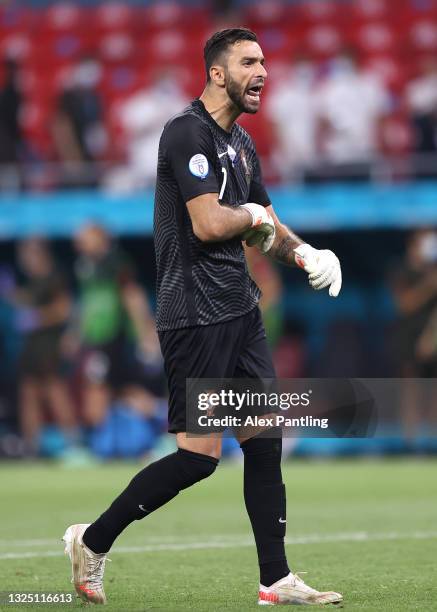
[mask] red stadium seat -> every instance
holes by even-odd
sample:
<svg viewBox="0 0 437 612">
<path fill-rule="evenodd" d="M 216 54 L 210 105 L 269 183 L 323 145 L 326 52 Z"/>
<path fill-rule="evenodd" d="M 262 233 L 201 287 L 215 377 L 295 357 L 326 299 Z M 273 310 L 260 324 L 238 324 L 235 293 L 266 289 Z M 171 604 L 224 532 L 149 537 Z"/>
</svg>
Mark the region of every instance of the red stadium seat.
<svg viewBox="0 0 437 612">
<path fill-rule="evenodd" d="M 336 2 L 333 0 L 311 0 L 311 2 L 302 2 L 291 8 L 291 14 L 294 18 L 310 25 L 315 25 L 321 23 L 334 23 L 342 19 L 343 4 Z"/>
<path fill-rule="evenodd" d="M 211 27 L 211 22 L 208 9 L 203 7 L 185 7 L 178 3 L 164 1 L 152 5 L 148 7 L 135 9 L 134 27 L 141 36 L 168 30 L 177 29 L 182 32 L 196 34 L 197 31 L 203 31 Z"/>
<path fill-rule="evenodd" d="M 391 16 L 393 8 L 393 3 L 388 0 L 356 0 L 350 3 L 345 3 L 344 8 L 348 14 L 348 18 L 354 21 L 379 20 L 383 20 L 388 18 Z M 397 2 L 395 7 L 399 8 L 399 2 Z"/>
<path fill-rule="evenodd" d="M 95 41 L 92 37 L 84 36 L 74 32 L 70 33 L 65 32 L 58 34 L 48 34 L 46 35 L 44 44 L 39 44 L 39 36 L 33 37 L 31 50 L 24 60 L 25 65 L 35 67 L 39 66 L 42 70 L 49 68 L 55 70 L 67 64 L 73 63 L 86 56 L 92 56 L 96 55 Z"/>
<path fill-rule="evenodd" d="M 16 32 L 5 36 L 0 39 L 0 58 L 9 58 L 21 63 L 25 62 L 32 56 L 33 48 L 33 42 L 31 36 L 25 33 Z"/>
<path fill-rule="evenodd" d="M 275 26 L 277 27 L 264 28 L 257 30 L 258 39 L 265 55 L 267 63 L 269 63 L 278 59 L 278 58 L 291 57 L 297 48 L 301 47 L 301 39 L 298 33 L 291 29 L 287 29 L 284 27 Z"/>
<path fill-rule="evenodd" d="M 413 137 L 411 129 L 411 124 L 407 115 L 402 110 L 385 117 L 382 121 L 380 128 L 380 141 L 379 150 L 386 155 L 395 156 L 402 156 L 411 151 L 413 141 Z"/>
<path fill-rule="evenodd" d="M 185 64 L 189 63 L 196 69 L 202 66 L 202 56 L 203 44 L 197 39 L 193 39 L 177 29 L 173 29 L 153 34 L 139 42 L 137 45 L 137 53 L 149 64 L 155 69 L 161 64 L 165 65 L 172 64 Z"/>
<path fill-rule="evenodd" d="M 104 31 L 117 30 L 128 30 L 134 28 L 135 13 L 133 8 L 127 4 L 122 2 L 104 2 L 95 10 L 92 16 L 93 22 L 93 28 Z"/>
<path fill-rule="evenodd" d="M 399 49 L 399 38 L 398 31 L 385 22 L 382 21 L 378 22 L 371 22 L 360 24 L 355 28 L 351 29 L 348 34 L 348 44 L 364 54 L 370 55 L 375 54 L 380 54 L 397 53 Z"/>
<path fill-rule="evenodd" d="M 307 31 L 303 40 L 303 49 L 310 57 L 319 58 L 324 58 L 332 56 L 341 51 L 344 46 L 342 35 L 340 31 L 335 27 L 329 24 L 322 25 L 318 25 L 311 28 Z"/>
<path fill-rule="evenodd" d="M 19 119 L 21 128 L 26 139 L 30 141 L 38 154 L 46 158 L 50 158 L 53 152 L 52 137 L 50 129 L 50 125 L 54 114 L 54 101 L 40 100 L 33 98 L 24 102 L 20 111 Z"/>
<path fill-rule="evenodd" d="M 189 98 L 194 98 L 200 95 L 205 85 L 206 76 L 203 69 L 199 65 L 199 69 L 194 70 L 189 66 L 180 66 L 179 68 L 180 82 L 183 89 L 186 93 Z"/>
<path fill-rule="evenodd" d="M 51 82 L 47 74 L 43 74 L 41 70 L 35 68 L 30 66 L 21 69 L 19 75 L 19 81 L 20 91 L 26 98 L 31 99 L 37 96 L 41 92 L 50 92 L 49 95 L 51 94 Z"/>
<path fill-rule="evenodd" d="M 149 84 L 148 70 L 142 69 L 138 66 L 130 65 L 121 65 L 114 67 L 109 67 L 104 70 L 103 78 L 99 89 L 103 96 L 105 102 L 111 102 L 131 95 L 136 91 Z"/>
<path fill-rule="evenodd" d="M 26 34 L 30 34 L 35 24 L 34 12 L 29 9 L 15 5 L 11 3 L 7 5 L 0 7 L 0 37 L 7 36 L 19 33 Z"/>
<path fill-rule="evenodd" d="M 46 100 L 56 100 L 64 89 L 71 84 L 73 71 L 76 66 L 76 63 L 57 65 L 49 65 L 43 66 L 38 63 L 27 65 L 20 73 L 20 81 L 23 93 L 28 100 L 36 99 L 40 102 Z"/>
<path fill-rule="evenodd" d="M 437 19 L 420 19 L 409 25 L 407 34 L 408 38 L 407 39 L 412 48 L 420 52 L 430 52 L 437 51 Z"/>
<path fill-rule="evenodd" d="M 437 16 L 437 0 L 397 0 L 396 5 L 398 12 L 403 14 L 407 20 L 415 19 L 435 17 Z"/>
<path fill-rule="evenodd" d="M 45 12 L 43 20 L 40 22 L 40 26 L 44 31 L 61 32 L 79 30 L 83 26 L 87 24 L 87 20 L 85 18 L 84 20 L 85 14 L 77 4 L 73 2 L 64 2 L 57 2 L 50 6 Z"/>
<path fill-rule="evenodd" d="M 383 84 L 395 93 L 401 93 L 404 89 L 407 78 L 407 72 L 403 63 L 400 58 L 390 54 L 382 55 L 376 55 L 366 56 L 361 62 L 361 67 L 365 70 L 377 75 Z"/>
<path fill-rule="evenodd" d="M 282 25 L 286 19 L 286 13 L 284 3 L 279 1 L 272 1 L 266 0 L 248 5 L 245 13 L 244 22 L 248 24 L 249 27 L 258 32 L 259 28 L 268 28 Z"/>
<path fill-rule="evenodd" d="M 47 37 L 44 47 L 48 56 L 47 61 L 59 64 L 74 61 L 86 55 L 93 55 L 96 51 L 96 42 L 93 37 L 76 32 L 64 32 L 66 33 L 57 34 Z M 40 53 L 44 55 L 44 48 Z"/>
<path fill-rule="evenodd" d="M 184 14 L 185 10 L 181 4 L 177 2 L 168 1 L 164 0 L 163 2 L 158 2 L 150 6 L 143 9 L 141 13 L 141 20 L 138 24 L 140 28 L 145 28 L 149 30 L 159 30 L 178 27 L 184 20 Z"/>
<path fill-rule="evenodd" d="M 136 45 L 136 42 L 133 36 L 127 31 L 118 31 L 106 34 L 99 40 L 98 47 L 99 56 L 104 62 L 117 63 L 125 63 L 129 61 L 134 57 Z"/>
<path fill-rule="evenodd" d="M 268 74 L 267 86 L 267 90 L 263 92 L 264 103 L 265 101 L 264 95 L 268 95 L 269 90 L 278 84 L 282 82 L 284 78 L 287 78 L 290 70 L 290 65 L 293 57 L 285 57 L 271 60 L 269 59 L 266 65 L 267 70 Z"/>
</svg>

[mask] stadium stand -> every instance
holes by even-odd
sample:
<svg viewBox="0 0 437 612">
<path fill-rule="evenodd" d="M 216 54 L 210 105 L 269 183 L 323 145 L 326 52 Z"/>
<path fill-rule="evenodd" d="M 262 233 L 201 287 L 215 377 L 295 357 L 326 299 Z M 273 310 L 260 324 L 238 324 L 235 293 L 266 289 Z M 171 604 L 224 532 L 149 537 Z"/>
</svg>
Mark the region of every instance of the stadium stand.
<svg viewBox="0 0 437 612">
<path fill-rule="evenodd" d="M 117 131 L 112 118 L 114 108 L 120 100 L 147 85 L 157 67 L 170 66 L 180 68 L 187 96 L 194 96 L 199 92 L 204 80 L 201 58 L 203 43 L 213 25 L 212 7 L 209 3 L 177 2 L 33 2 L 19 4 L 5 3 L 0 9 L 0 56 L 13 58 L 20 67 L 24 105 L 20 118 L 25 137 L 35 155 L 42 159 L 53 159 L 53 150 L 49 124 L 59 93 L 68 81 L 69 70 L 83 56 L 92 56 L 101 61 L 103 70 L 99 91 L 105 102 L 105 110 L 110 131 Z M 393 99 L 391 115 L 385 119 L 392 131 L 407 131 L 408 118 L 404 102 L 405 89 L 409 81 L 419 74 L 421 60 L 437 51 L 437 3 L 433 0 L 399 0 L 395 3 L 384 0 L 278 2 L 265 0 L 260 2 L 238 2 L 239 21 L 256 30 L 266 55 L 271 75 L 281 74 L 281 66 L 300 56 L 305 56 L 320 64 L 345 49 L 353 49 L 361 68 L 377 74 L 389 91 Z M 256 122 L 247 121 L 263 156 L 268 158 L 272 145 L 266 113 L 262 111 Z M 394 152 L 406 154 L 412 141 L 401 137 L 402 145 Z M 390 145 L 381 143 L 382 151 L 390 150 Z"/>
</svg>

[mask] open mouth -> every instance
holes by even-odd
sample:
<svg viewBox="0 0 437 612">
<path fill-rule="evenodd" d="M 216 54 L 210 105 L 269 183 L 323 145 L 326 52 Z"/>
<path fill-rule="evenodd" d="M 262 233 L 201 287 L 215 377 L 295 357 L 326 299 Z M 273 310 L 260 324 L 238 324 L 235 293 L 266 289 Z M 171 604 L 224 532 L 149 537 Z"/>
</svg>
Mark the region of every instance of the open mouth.
<svg viewBox="0 0 437 612">
<path fill-rule="evenodd" d="M 262 85 L 257 85 L 250 87 L 246 92 L 249 97 L 254 100 L 259 101 L 262 89 Z"/>
</svg>

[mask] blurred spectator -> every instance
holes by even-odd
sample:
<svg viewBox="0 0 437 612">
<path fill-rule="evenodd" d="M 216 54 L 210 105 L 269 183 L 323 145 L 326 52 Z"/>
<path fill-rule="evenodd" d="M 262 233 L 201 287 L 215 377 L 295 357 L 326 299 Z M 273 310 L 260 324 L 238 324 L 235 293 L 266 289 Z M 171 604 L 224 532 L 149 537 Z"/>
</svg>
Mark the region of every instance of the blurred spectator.
<svg viewBox="0 0 437 612">
<path fill-rule="evenodd" d="M 81 348 L 84 379 L 83 400 L 83 410 L 86 423 L 91 426 L 100 425 L 105 419 L 113 398 L 124 398 L 136 411 L 151 415 L 157 407 L 157 397 L 160 391 L 161 361 L 160 351 L 153 318 L 145 294 L 136 282 L 133 268 L 126 256 L 111 240 L 108 234 L 102 227 L 91 224 L 81 228 L 74 243 L 80 256 L 75 266 L 79 285 L 78 331 L 70 330 L 64 343 L 71 355 Z M 140 359 L 134 354 L 132 338 L 139 349 Z"/>
<path fill-rule="evenodd" d="M 281 277 L 275 265 L 256 248 L 244 246 L 247 262 L 251 276 L 261 290 L 262 294 L 259 305 L 262 313 L 268 341 L 270 346 L 274 348 L 280 340 L 283 329 L 283 285 Z"/>
<path fill-rule="evenodd" d="M 400 314 L 400 319 L 396 334 L 397 348 L 396 353 L 400 361 L 400 375 L 407 377 L 417 377 L 430 375 L 429 365 L 421 359 L 418 343 L 426 327 L 430 323 L 433 312 L 437 305 L 437 232 L 432 230 L 419 230 L 410 235 L 407 246 L 406 260 L 399 268 L 394 277 L 393 282 L 394 295 Z"/>
<path fill-rule="evenodd" d="M 16 165 L 20 158 L 20 148 L 22 144 L 22 139 L 19 121 L 19 114 L 22 100 L 18 83 L 18 69 L 17 65 L 13 60 L 7 59 L 4 64 L 4 69 L 5 73 L 3 86 L 0 91 L 0 190 L 5 189 L 14 188 L 15 189 L 20 186 L 20 177 Z"/>
<path fill-rule="evenodd" d="M 414 145 L 415 151 L 422 153 L 437 152 L 437 59 L 433 58 L 428 58 L 421 63 L 421 75 L 408 84 L 406 92 L 407 103 L 411 114 L 411 118 L 415 132 Z"/>
<path fill-rule="evenodd" d="M 52 130 L 56 153 L 63 167 L 62 187 L 92 186 L 96 184 L 98 176 L 95 168 L 89 164 L 98 160 L 104 152 L 107 144 L 107 138 L 102 119 L 102 110 L 100 98 L 96 90 L 101 74 L 101 69 L 97 61 L 91 58 L 85 58 L 72 71 L 71 80 L 59 98 L 57 111 L 53 121 Z"/>
<path fill-rule="evenodd" d="M 210 4 L 212 11 L 212 16 L 214 23 L 214 29 L 218 30 L 223 28 L 230 27 L 234 23 L 236 27 L 241 20 L 239 13 L 240 8 L 235 0 L 212 0 Z"/>
<path fill-rule="evenodd" d="M 15 322 L 16 317 L 14 301 L 10 298 L 16 292 L 16 282 L 15 275 L 11 267 L 7 265 L 0 265 L 0 361 L 1 365 L 0 372 L 0 432 L 5 421 L 10 423 L 13 427 L 17 424 L 16 395 L 16 388 L 17 374 L 16 369 L 17 355 L 20 348 L 20 338 L 17 332 Z M 20 439 L 16 438 L 17 442 L 16 448 L 18 455 L 22 445 Z M 0 456 L 2 446 L 0 438 Z"/>
<path fill-rule="evenodd" d="M 24 342 L 19 360 L 19 406 L 21 427 L 27 453 L 34 454 L 39 450 L 39 435 L 45 422 L 44 409 L 48 407 L 55 423 L 63 432 L 67 445 L 75 445 L 78 440 L 77 422 L 64 377 L 60 346 L 61 338 L 70 313 L 70 297 L 66 280 L 56 263 L 46 242 L 37 238 L 31 238 L 20 243 L 18 249 L 18 258 L 19 264 L 26 277 L 26 281 L 16 294 L 16 300 L 21 307 L 19 311 L 19 327 L 24 336 Z"/>
<path fill-rule="evenodd" d="M 162 126 L 169 117 L 179 111 L 187 101 L 177 82 L 181 73 L 190 92 L 200 86 L 203 78 L 202 68 L 174 60 L 180 45 L 199 46 L 207 29 L 225 27 L 245 20 L 258 31 L 272 79 L 300 48 L 308 55 L 308 61 L 298 60 L 278 86 L 271 86 L 270 98 L 264 108 L 275 126 L 271 136 L 264 112 L 257 117 L 252 130 L 265 163 L 265 173 L 270 180 L 287 179 L 303 172 L 309 180 L 337 179 L 345 175 L 369 178 L 369 161 L 378 151 L 387 158 L 400 158 L 395 166 L 373 164 L 374 176 L 394 178 L 414 173 L 417 160 L 405 159 L 411 149 L 411 132 L 404 105 L 397 104 L 397 96 L 407 101 L 416 135 L 414 148 L 418 153 L 436 152 L 435 121 L 437 59 L 423 59 L 420 76 L 408 84 L 410 69 L 420 61 L 419 47 L 425 52 L 433 47 L 433 32 L 421 5 L 431 1 L 403 2 L 396 6 L 396 19 L 387 24 L 388 13 L 360 15 L 353 8 L 350 20 L 342 9 L 343 2 L 317 2 L 318 10 L 284 10 L 283 2 L 236 2 L 232 0 L 213 0 L 192 8 L 175 3 L 155 3 L 147 22 L 130 10 L 110 14 L 108 23 L 99 17 L 95 35 L 77 31 L 76 25 L 94 20 L 94 7 L 85 5 L 75 12 L 74 23 L 54 24 L 50 12 L 28 9 L 35 32 L 65 32 L 62 36 L 48 36 L 43 49 L 12 20 L 3 20 L 2 43 L 5 53 L 20 60 L 20 79 L 25 97 L 21 119 L 24 137 L 38 158 L 48 156 L 52 144 L 61 167 L 60 187 L 93 186 L 101 182 L 101 169 L 97 162 L 108 157 L 108 139 L 103 125 L 101 105 L 109 112 L 117 141 L 113 161 L 126 154 L 127 164 L 106 173 L 102 180 L 109 189 L 126 191 L 152 185 L 154 181 L 157 144 Z M 17 116 L 21 102 L 14 61 L 7 61 L 5 90 L 0 93 L 0 163 L 15 163 L 20 138 Z M 312 64 L 332 55 L 342 40 L 359 56 L 368 71 L 359 70 L 351 53 L 343 53 L 330 62 L 330 69 L 319 91 L 314 90 L 314 70 Z M 55 183 L 52 168 L 30 163 L 22 168 L 23 182 L 31 189 L 48 189 Z M 74 67 L 66 90 L 60 97 L 54 114 L 52 110 L 52 93 L 57 91 L 65 68 L 81 48 L 93 53 L 99 47 L 99 61 L 86 57 Z M 11 168 L 0 175 L 0 187 L 21 187 L 20 173 Z M 150 87 L 134 94 L 126 101 L 124 96 L 150 74 L 149 63 L 156 64 L 156 74 Z M 434 161 L 418 160 L 417 175 L 436 176 Z M 385 87 L 376 79 L 377 73 L 392 91 L 394 104 L 387 115 L 388 97 Z M 97 90 L 103 70 L 105 74 L 105 99 L 100 100 Z M 47 53 L 54 56 L 42 71 Z M 415 29 L 424 35 L 416 40 Z M 316 122 L 316 105 L 321 118 Z M 136 40 L 134 57 L 130 53 Z"/>
<path fill-rule="evenodd" d="M 426 326 L 423 331 L 418 340 L 417 347 L 417 353 L 418 357 L 422 362 L 427 364 L 429 371 L 433 377 L 437 377 L 437 307 L 435 307 L 430 316 Z"/>
<path fill-rule="evenodd" d="M 123 104 L 120 110 L 119 118 L 127 143 L 127 166 L 111 171 L 105 179 L 105 184 L 109 189 L 119 191 L 127 191 L 147 187 L 153 184 L 156 178 L 156 171 L 159 141 L 164 125 L 170 117 L 182 110 L 188 101 L 179 84 L 177 73 L 171 70 L 163 70 L 156 74 L 151 87 L 135 93 Z"/>
<path fill-rule="evenodd" d="M 399 361 L 399 372 L 401 376 L 411 379 L 405 386 L 402 398 L 402 414 L 405 433 L 410 438 L 415 435 L 427 408 L 426 398 L 421 397 L 421 389 L 413 379 L 423 377 L 437 377 L 437 363 L 436 350 L 437 346 L 436 329 L 437 289 L 437 231 L 428 229 L 413 232 L 409 237 L 405 262 L 400 266 L 393 279 L 394 296 L 400 313 L 400 318 L 395 332 L 395 354 Z M 435 407 L 435 398 L 428 398 L 432 402 L 429 408 Z"/>
<path fill-rule="evenodd" d="M 314 163 L 316 156 L 316 106 L 314 93 L 316 81 L 316 67 L 310 60 L 301 59 L 292 64 L 283 77 L 270 91 L 267 101 L 267 111 L 270 121 L 273 125 L 277 143 L 273 155 L 273 162 L 283 179 L 289 178 L 297 170 L 303 170 Z"/>
<path fill-rule="evenodd" d="M 319 141 L 322 155 L 330 162 L 338 164 L 347 164 L 368 162 L 377 150 L 379 124 L 383 114 L 389 110 L 389 96 L 382 84 L 373 74 L 359 70 L 355 57 L 350 53 L 344 53 L 331 60 L 328 73 L 321 84 L 317 92 L 317 101 L 319 120 Z"/>
<path fill-rule="evenodd" d="M 224 17 L 232 12 L 236 8 L 235 5 L 236 4 L 234 0 L 212 0 L 211 6 L 213 13 L 216 17 Z"/>
</svg>

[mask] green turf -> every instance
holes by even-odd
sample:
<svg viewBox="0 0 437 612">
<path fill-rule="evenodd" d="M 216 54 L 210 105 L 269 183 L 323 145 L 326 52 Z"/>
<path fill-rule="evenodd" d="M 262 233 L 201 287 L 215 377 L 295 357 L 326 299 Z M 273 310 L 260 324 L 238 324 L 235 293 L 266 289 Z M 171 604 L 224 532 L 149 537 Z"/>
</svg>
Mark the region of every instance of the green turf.
<svg viewBox="0 0 437 612">
<path fill-rule="evenodd" d="M 286 545 L 291 569 L 309 572 L 304 578 L 315 588 L 339 590 L 344 593 L 346 610 L 437 610 L 436 568 L 437 564 L 437 464 L 435 460 L 292 462 L 283 466 L 288 495 L 288 538 L 295 540 Z M 257 564 L 241 493 L 241 465 L 222 464 L 213 477 L 181 495 L 160 511 L 132 525 L 117 542 L 117 547 L 164 548 L 126 553 L 113 550 L 106 572 L 106 588 L 109 610 L 194 610 L 199 611 L 256 610 Z M 66 557 L 46 555 L 61 551 L 60 537 L 68 523 L 90 521 L 98 515 L 137 470 L 139 466 L 118 464 L 76 470 L 43 465 L 2 464 L 0 468 L 1 495 L 0 508 L 0 591 L 69 591 L 69 565 Z M 64 610 L 80 608 L 81 604 L 77 601 L 70 606 L 20 606 L 28 610 Z M 6 558 L 9 552 L 22 558 Z M 37 556 L 25 557 L 28 552 Z"/>
</svg>

